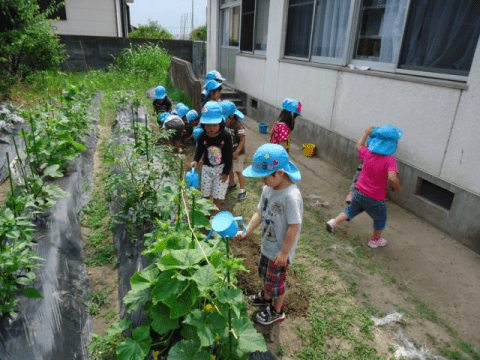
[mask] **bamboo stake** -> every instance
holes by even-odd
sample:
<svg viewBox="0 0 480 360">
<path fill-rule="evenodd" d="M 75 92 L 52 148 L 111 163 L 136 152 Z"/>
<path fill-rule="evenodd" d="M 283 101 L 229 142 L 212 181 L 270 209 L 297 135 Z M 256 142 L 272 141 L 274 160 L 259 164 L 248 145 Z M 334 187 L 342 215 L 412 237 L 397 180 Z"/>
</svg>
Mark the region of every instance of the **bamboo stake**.
<svg viewBox="0 0 480 360">
<path fill-rule="evenodd" d="M 15 195 L 13 184 L 11 171 L 10 166 L 9 152 L 6 153 L 7 157 L 7 165 L 6 165 L 8 170 L 10 183 L 12 196 L 11 198 L 13 205 L 13 210 L 16 216 L 18 216 L 16 206 L 14 197 Z"/>
</svg>

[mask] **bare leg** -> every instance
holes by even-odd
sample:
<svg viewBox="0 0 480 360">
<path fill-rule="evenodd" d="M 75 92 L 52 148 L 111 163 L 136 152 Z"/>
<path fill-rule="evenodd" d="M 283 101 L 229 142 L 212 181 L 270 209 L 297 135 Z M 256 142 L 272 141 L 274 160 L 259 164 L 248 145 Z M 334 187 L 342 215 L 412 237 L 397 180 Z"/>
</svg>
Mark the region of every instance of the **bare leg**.
<svg viewBox="0 0 480 360">
<path fill-rule="evenodd" d="M 351 196 L 353 196 L 354 192 L 355 191 L 350 191 L 349 194 Z"/>
<path fill-rule="evenodd" d="M 279 313 L 281 312 L 285 297 L 286 294 L 282 294 L 284 295 L 281 295 L 277 298 L 273 300 L 273 307 L 274 307 L 276 312 Z M 271 299 L 268 295 L 267 293 L 266 286 L 264 288 L 263 295 L 266 300 L 270 300 Z"/>
<path fill-rule="evenodd" d="M 335 221 L 337 225 L 344 221 L 348 219 L 348 217 L 346 213 L 343 212 L 339 214 L 335 219 Z"/>
<path fill-rule="evenodd" d="M 373 239 L 377 239 L 381 237 L 381 234 L 383 230 L 374 230 L 373 235 Z"/>
<path fill-rule="evenodd" d="M 214 197 L 213 202 L 217 207 L 219 209 L 221 208 L 222 200 L 220 199 L 215 199 Z M 212 216 L 214 216 L 220 212 L 220 210 L 214 210 Z"/>
<path fill-rule="evenodd" d="M 240 189 L 245 189 L 245 178 L 242 173 L 243 172 L 236 172 L 238 179 L 239 179 Z"/>
<path fill-rule="evenodd" d="M 235 179 L 233 170 L 230 170 L 229 177 L 229 183 L 231 186 L 235 185 Z"/>
</svg>

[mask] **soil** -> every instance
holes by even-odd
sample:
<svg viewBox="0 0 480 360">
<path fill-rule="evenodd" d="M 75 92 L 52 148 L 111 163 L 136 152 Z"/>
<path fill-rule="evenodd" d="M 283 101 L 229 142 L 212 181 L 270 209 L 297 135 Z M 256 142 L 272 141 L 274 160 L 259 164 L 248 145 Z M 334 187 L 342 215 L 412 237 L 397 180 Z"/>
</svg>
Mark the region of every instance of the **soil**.
<svg viewBox="0 0 480 360">
<path fill-rule="evenodd" d="M 93 317 L 93 333 L 98 334 L 104 333 L 110 326 L 114 322 L 120 320 L 119 315 L 118 276 L 118 271 L 112 263 L 99 266 L 92 266 L 88 267 L 88 273 L 91 292 L 93 294 L 107 289 L 110 293 L 106 300 L 106 304 L 100 308 L 99 313 Z M 99 149 L 105 136 L 111 137 L 111 127 L 96 125 L 99 130 L 97 146 L 97 150 L 94 155 L 94 168 L 93 172 L 94 178 L 101 170 L 102 161 L 99 155 Z M 87 241 L 87 237 L 91 230 L 85 227 L 81 227 L 83 241 L 85 246 Z M 104 315 L 109 311 L 115 312 L 115 318 L 109 318 Z M 85 250 L 86 255 L 93 250 Z M 96 183 L 102 183 L 97 181 Z"/>
</svg>

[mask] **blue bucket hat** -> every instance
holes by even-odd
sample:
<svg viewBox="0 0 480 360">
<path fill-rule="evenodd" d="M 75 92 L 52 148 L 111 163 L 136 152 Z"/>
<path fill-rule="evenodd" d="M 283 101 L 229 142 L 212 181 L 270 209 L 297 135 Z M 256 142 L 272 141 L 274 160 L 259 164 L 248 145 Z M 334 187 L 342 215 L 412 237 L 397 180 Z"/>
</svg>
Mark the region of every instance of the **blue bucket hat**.
<svg viewBox="0 0 480 360">
<path fill-rule="evenodd" d="M 205 86 L 207 97 L 210 92 L 211 91 L 216 89 L 223 85 L 222 84 L 214 80 L 210 80 L 206 82 Z"/>
<path fill-rule="evenodd" d="M 182 104 L 182 105 L 178 107 L 177 114 L 180 118 L 182 118 L 187 115 L 187 113 L 191 110 L 188 107 Z"/>
<path fill-rule="evenodd" d="M 193 121 L 198 118 L 198 114 L 195 110 L 191 110 L 187 113 L 186 117 L 187 115 L 187 121 L 189 124 L 192 120 Z"/>
<path fill-rule="evenodd" d="M 216 80 L 225 81 L 226 79 L 222 77 L 220 73 L 216 70 L 213 70 L 208 73 L 207 72 L 206 79 L 207 81 L 212 80 Z"/>
<path fill-rule="evenodd" d="M 223 115 L 225 119 L 231 115 L 234 114 L 236 115 L 238 119 L 243 120 L 245 115 L 238 110 L 237 110 L 235 105 L 232 101 L 227 100 L 220 103 L 220 104 L 222 108 Z"/>
<path fill-rule="evenodd" d="M 384 126 L 375 128 L 369 137 L 367 141 L 367 145 L 370 151 L 370 152 L 382 155 L 392 155 L 396 150 L 398 140 L 403 136 L 403 131 L 391 125 L 386 125 Z"/>
<path fill-rule="evenodd" d="M 162 86 L 157 86 L 155 89 L 155 93 L 154 98 L 157 99 L 164 99 L 166 95 L 166 91 L 164 87 Z"/>
<path fill-rule="evenodd" d="M 222 109 L 219 103 L 217 102 L 212 101 L 208 101 L 204 106 L 202 109 L 202 113 L 200 121 L 203 124 L 218 124 L 225 120 L 224 119 Z"/>
<path fill-rule="evenodd" d="M 160 122 L 163 124 L 165 121 L 171 114 L 167 112 L 165 112 L 161 114 L 160 117 Z"/>
<path fill-rule="evenodd" d="M 285 110 L 296 113 L 296 114 L 301 115 L 301 103 L 297 101 L 292 99 L 286 98 L 283 102 L 282 106 L 282 110 Z"/>
<path fill-rule="evenodd" d="M 172 114 L 177 115 L 178 113 L 179 107 L 184 106 L 184 104 L 180 102 L 176 104 L 174 110 L 173 109 Z"/>
<path fill-rule="evenodd" d="M 289 160 L 289 156 L 286 150 L 281 145 L 273 144 L 265 144 L 258 148 L 253 157 L 252 165 L 248 166 L 242 173 L 245 177 L 265 177 L 280 169 L 285 171 L 293 181 L 301 181 L 301 174 L 297 167 Z"/>
<path fill-rule="evenodd" d="M 198 138 L 200 134 L 204 131 L 202 127 L 199 125 L 193 130 L 193 134 L 195 138 L 195 141 L 198 141 Z"/>
</svg>

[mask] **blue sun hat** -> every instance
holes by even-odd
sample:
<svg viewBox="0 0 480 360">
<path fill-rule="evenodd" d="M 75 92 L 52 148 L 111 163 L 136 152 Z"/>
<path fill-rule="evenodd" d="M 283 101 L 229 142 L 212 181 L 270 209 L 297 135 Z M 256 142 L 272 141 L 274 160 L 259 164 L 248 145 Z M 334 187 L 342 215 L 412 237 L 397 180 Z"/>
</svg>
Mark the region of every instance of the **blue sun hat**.
<svg viewBox="0 0 480 360">
<path fill-rule="evenodd" d="M 198 114 L 195 110 L 191 110 L 187 113 L 186 117 L 187 115 L 187 122 L 189 123 L 193 121 L 198 118 Z"/>
<path fill-rule="evenodd" d="M 198 138 L 203 131 L 204 131 L 202 127 L 199 124 L 198 127 L 197 125 L 193 131 L 193 134 L 195 138 L 195 141 L 198 141 Z"/>
<path fill-rule="evenodd" d="M 210 92 L 211 91 L 216 89 L 222 86 L 222 84 L 214 80 L 210 80 L 206 82 L 205 86 L 207 97 Z"/>
<path fill-rule="evenodd" d="M 285 110 L 296 113 L 296 114 L 301 115 L 301 102 L 299 102 L 295 100 L 287 98 L 283 101 L 282 108 L 282 110 Z"/>
<path fill-rule="evenodd" d="M 301 181 L 301 174 L 297 167 L 289 160 L 289 156 L 286 150 L 281 145 L 275 144 L 265 144 L 258 148 L 253 157 L 252 165 L 243 170 L 242 174 L 247 177 L 265 177 L 280 169 L 284 170 L 293 181 Z"/>
<path fill-rule="evenodd" d="M 161 114 L 160 117 L 160 122 L 163 124 L 165 121 L 171 114 L 167 112 L 165 112 Z"/>
<path fill-rule="evenodd" d="M 166 95 L 166 91 L 164 87 L 162 86 L 157 86 L 155 89 L 155 93 L 154 98 L 157 99 L 164 99 Z"/>
<path fill-rule="evenodd" d="M 232 101 L 227 100 L 220 103 L 220 104 L 222 108 L 223 115 L 225 119 L 230 116 L 230 115 L 235 114 L 239 120 L 243 120 L 245 115 L 238 110 L 237 110 L 235 105 Z"/>
<path fill-rule="evenodd" d="M 366 144 L 371 152 L 381 155 L 393 155 L 396 150 L 398 140 L 403 136 L 403 131 L 391 125 L 386 125 L 384 126 L 375 128 L 369 137 Z"/>
<path fill-rule="evenodd" d="M 224 119 L 222 109 L 219 103 L 214 101 L 208 101 L 203 107 L 200 122 L 203 124 L 218 124 L 225 120 Z"/>
<path fill-rule="evenodd" d="M 184 106 L 184 104 L 180 102 L 176 104 L 174 109 L 171 114 L 176 115 L 178 115 L 178 111 L 180 106 Z"/>
<path fill-rule="evenodd" d="M 187 113 L 191 110 L 188 107 L 182 104 L 182 105 L 178 107 L 177 114 L 180 118 L 182 118 L 187 115 Z"/>
<path fill-rule="evenodd" d="M 212 80 L 216 80 L 225 81 L 226 79 L 222 77 L 220 73 L 216 70 L 213 70 L 208 73 L 207 72 L 206 79 L 207 81 Z"/>
</svg>

